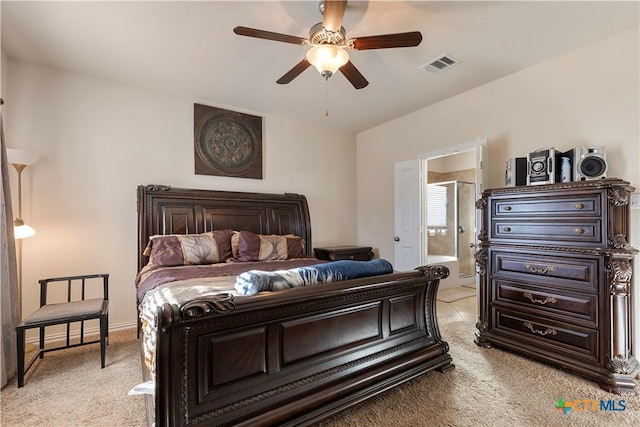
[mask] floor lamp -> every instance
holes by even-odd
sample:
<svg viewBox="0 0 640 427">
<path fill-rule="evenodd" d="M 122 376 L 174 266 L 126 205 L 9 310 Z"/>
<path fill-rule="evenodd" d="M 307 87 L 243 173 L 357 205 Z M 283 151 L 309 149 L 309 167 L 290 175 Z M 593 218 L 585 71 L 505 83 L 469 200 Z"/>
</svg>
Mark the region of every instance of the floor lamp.
<svg viewBox="0 0 640 427">
<path fill-rule="evenodd" d="M 19 319 L 22 320 L 22 239 L 33 236 L 36 233 L 34 229 L 25 223 L 22 218 L 22 185 L 21 178 L 22 172 L 27 166 L 36 162 L 38 158 L 38 154 L 34 152 L 24 150 L 12 149 L 7 148 L 7 161 L 12 164 L 16 170 L 18 175 L 18 214 L 14 221 L 14 238 L 16 239 L 18 254 L 18 283 L 19 305 Z"/>
</svg>

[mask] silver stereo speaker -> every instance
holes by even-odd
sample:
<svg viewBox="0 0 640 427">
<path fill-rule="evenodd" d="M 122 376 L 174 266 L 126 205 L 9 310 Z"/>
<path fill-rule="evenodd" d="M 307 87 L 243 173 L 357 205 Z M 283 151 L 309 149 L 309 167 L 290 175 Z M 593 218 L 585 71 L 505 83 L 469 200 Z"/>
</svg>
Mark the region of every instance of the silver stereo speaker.
<svg viewBox="0 0 640 427">
<path fill-rule="evenodd" d="M 527 157 L 527 185 L 539 185 L 555 183 L 556 181 L 555 161 L 556 153 L 554 148 L 544 148 L 528 154 Z"/>
<path fill-rule="evenodd" d="M 574 170 L 573 176 L 575 181 L 581 181 L 602 179 L 606 178 L 607 167 L 605 147 L 598 146 L 596 147 L 579 147 L 574 150 Z"/>
</svg>

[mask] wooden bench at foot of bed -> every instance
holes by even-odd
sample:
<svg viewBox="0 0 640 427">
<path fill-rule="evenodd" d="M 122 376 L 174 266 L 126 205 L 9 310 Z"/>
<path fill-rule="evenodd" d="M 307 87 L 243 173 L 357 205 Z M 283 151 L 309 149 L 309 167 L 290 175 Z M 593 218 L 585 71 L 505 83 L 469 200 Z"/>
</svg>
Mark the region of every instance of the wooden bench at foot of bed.
<svg viewBox="0 0 640 427">
<path fill-rule="evenodd" d="M 208 300 L 192 301 L 180 308 L 165 304 L 158 316 L 155 403 L 149 395 L 149 420 L 157 426 L 308 425 L 432 370 L 446 371 L 454 367 L 445 341 L 441 338 L 436 317 L 436 296 L 439 280 L 448 277 L 448 270 L 442 266 L 425 266 L 414 271 L 306 287 L 236 298 L 231 306 Z"/>
</svg>

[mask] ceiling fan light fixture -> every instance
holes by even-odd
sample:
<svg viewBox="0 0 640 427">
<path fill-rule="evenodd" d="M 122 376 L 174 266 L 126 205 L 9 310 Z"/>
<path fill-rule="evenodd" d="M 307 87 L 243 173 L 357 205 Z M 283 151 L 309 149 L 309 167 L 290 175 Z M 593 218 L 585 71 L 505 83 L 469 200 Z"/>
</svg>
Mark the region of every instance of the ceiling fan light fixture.
<svg viewBox="0 0 640 427">
<path fill-rule="evenodd" d="M 422 40 L 422 34 L 418 31 L 358 37 L 350 39 L 346 39 L 346 30 L 342 25 L 347 5 L 347 0 L 320 0 L 320 10 L 323 16 L 322 20 L 311 27 L 308 39 L 300 37 L 252 28 L 240 26 L 234 28 L 234 33 L 238 35 L 304 46 L 309 46 L 306 56 L 297 64 L 275 82 L 279 84 L 288 84 L 313 64 L 325 81 L 339 70 L 355 89 L 362 89 L 370 84 L 350 60 L 346 49 L 358 50 L 366 50 L 411 47 L 418 46 Z"/>
<path fill-rule="evenodd" d="M 337 70 L 348 62 L 349 62 L 349 54 L 341 47 L 329 44 L 314 46 L 307 51 L 306 56 L 307 61 L 313 65 L 323 77 L 327 78 L 334 74 Z"/>
</svg>

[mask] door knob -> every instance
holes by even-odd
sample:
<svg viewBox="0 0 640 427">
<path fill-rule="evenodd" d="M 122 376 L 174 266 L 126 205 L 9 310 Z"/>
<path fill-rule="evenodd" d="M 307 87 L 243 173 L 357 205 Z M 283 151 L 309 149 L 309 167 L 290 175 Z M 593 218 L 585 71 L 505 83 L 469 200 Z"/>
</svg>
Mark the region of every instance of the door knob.
<svg viewBox="0 0 640 427">
<path fill-rule="evenodd" d="M 400 242 L 400 238 L 396 236 L 395 238 L 394 236 L 394 241 L 398 242 L 399 240 Z"/>
</svg>

